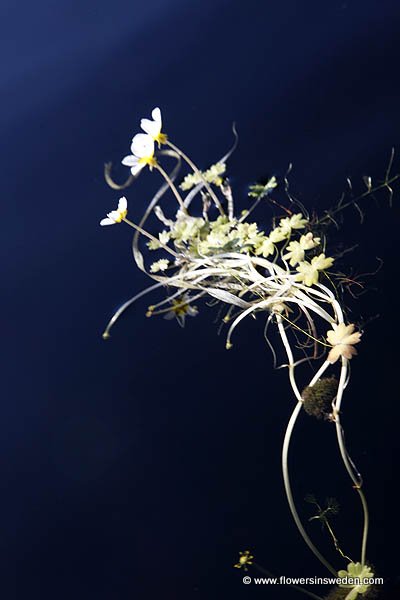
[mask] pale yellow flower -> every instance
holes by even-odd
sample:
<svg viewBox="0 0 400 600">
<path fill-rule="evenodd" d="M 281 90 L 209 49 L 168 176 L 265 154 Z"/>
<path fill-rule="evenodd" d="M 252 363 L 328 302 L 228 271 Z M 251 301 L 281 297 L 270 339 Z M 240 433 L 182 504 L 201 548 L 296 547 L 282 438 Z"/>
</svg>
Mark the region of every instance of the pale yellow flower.
<svg viewBox="0 0 400 600">
<path fill-rule="evenodd" d="M 220 176 L 225 173 L 226 169 L 226 164 L 222 162 L 218 162 L 210 167 L 204 174 L 204 179 L 209 183 L 219 186 L 223 183 L 223 178 Z"/>
<path fill-rule="evenodd" d="M 286 234 L 286 237 L 290 236 L 292 229 L 303 229 L 309 221 L 304 218 L 300 212 L 289 217 L 284 218 L 280 220 L 279 227 L 281 228 L 282 232 Z"/>
<path fill-rule="evenodd" d="M 362 595 L 366 593 L 372 584 L 367 581 L 374 578 L 374 574 L 369 566 L 363 565 L 359 562 L 355 563 L 348 563 L 347 570 L 338 570 L 338 577 L 342 579 L 350 580 L 354 583 L 340 583 L 339 588 L 350 588 L 349 593 L 345 596 L 344 600 L 356 600 L 359 594 Z"/>
<path fill-rule="evenodd" d="M 323 253 L 319 255 L 314 257 L 311 262 L 314 268 L 320 271 L 325 270 L 332 266 L 334 259 L 330 257 L 325 257 L 325 253 Z"/>
<path fill-rule="evenodd" d="M 312 232 L 310 232 L 305 235 L 302 235 L 299 241 L 293 241 L 289 243 L 287 247 L 288 251 L 283 257 L 284 260 L 289 260 L 289 265 L 294 266 L 304 260 L 305 252 L 307 250 L 312 249 L 317 246 L 320 242 L 320 238 L 314 238 Z"/>
<path fill-rule="evenodd" d="M 317 283 L 319 279 L 319 271 L 323 271 L 333 265 L 334 259 L 330 257 L 325 257 L 325 254 L 321 254 L 318 256 L 314 257 L 310 263 L 306 261 L 300 262 L 296 269 L 298 273 L 295 277 L 295 281 L 300 281 L 309 287 Z"/>
<path fill-rule="evenodd" d="M 276 243 L 284 240 L 290 235 L 286 232 L 280 227 L 277 227 L 271 231 L 268 237 L 274 243 Z"/>
<path fill-rule="evenodd" d="M 187 174 L 180 186 L 179 186 L 183 191 L 187 191 L 197 185 L 203 182 L 203 180 L 214 185 L 219 186 L 223 183 L 223 178 L 220 176 L 225 173 L 226 169 L 226 164 L 222 162 L 218 162 L 210 167 L 209 169 L 204 172 L 198 172 Z"/>
<path fill-rule="evenodd" d="M 160 271 L 164 271 L 168 268 L 169 264 L 169 260 L 165 259 L 160 259 L 152 264 L 150 267 L 150 271 L 151 273 L 155 273 Z"/>
<path fill-rule="evenodd" d="M 233 566 L 236 568 L 243 568 L 245 572 L 246 571 L 248 570 L 246 565 L 252 565 L 253 563 L 254 556 L 252 555 L 251 554 L 249 550 L 247 550 L 243 552 L 239 552 L 239 561 Z"/>
<path fill-rule="evenodd" d="M 249 187 L 249 191 L 248 195 L 251 197 L 262 198 L 268 195 L 271 191 L 277 187 L 278 183 L 275 176 L 272 176 L 265 185 L 259 184 L 254 184 Z"/>
<path fill-rule="evenodd" d="M 302 262 L 305 255 L 305 251 L 302 247 L 299 241 L 292 241 L 287 245 L 288 252 L 281 257 L 287 262 L 289 259 L 289 264 L 293 267 L 298 263 Z"/>
<path fill-rule="evenodd" d="M 192 241 L 197 238 L 201 229 L 205 224 L 204 218 L 194 217 L 180 212 L 177 218 L 171 231 L 171 236 L 176 242 L 180 242 L 187 243 L 188 241 Z"/>
<path fill-rule="evenodd" d="M 262 243 L 256 248 L 255 252 L 256 256 L 261 255 L 265 258 L 274 253 L 275 248 L 274 244 L 270 238 L 269 237 L 265 237 L 262 241 Z"/>
<path fill-rule="evenodd" d="M 263 241 L 264 235 L 258 231 L 257 223 L 239 223 L 235 229 L 231 233 L 231 238 L 233 239 L 237 238 L 241 246 L 246 244 L 253 245 L 257 245 Z"/>
<path fill-rule="evenodd" d="M 314 237 L 312 232 L 308 232 L 307 234 L 301 236 L 299 242 L 302 248 L 305 250 L 313 249 L 314 248 L 320 244 L 320 238 L 316 238 Z"/>
<path fill-rule="evenodd" d="M 186 175 L 183 181 L 179 186 L 183 191 L 187 191 L 189 190 L 201 182 L 201 176 L 196 173 L 188 173 L 190 174 Z"/>
<path fill-rule="evenodd" d="M 334 363 L 342 356 L 347 359 L 351 359 L 353 355 L 357 355 L 357 351 L 353 345 L 359 343 L 361 338 L 361 332 L 354 332 L 355 326 L 354 324 L 345 325 L 343 322 L 338 324 L 333 324 L 333 329 L 327 332 L 327 340 L 332 346 L 327 359 L 330 363 Z"/>
<path fill-rule="evenodd" d="M 306 286 L 310 287 L 318 282 L 318 270 L 313 267 L 309 262 L 303 260 L 297 267 L 298 275 L 297 273 L 295 277 L 295 281 L 299 281 L 306 285 Z"/>
<path fill-rule="evenodd" d="M 159 240 L 153 239 L 148 242 L 147 245 L 150 250 L 155 250 L 167 245 L 170 240 L 171 236 L 170 232 L 164 230 L 158 234 L 158 236 Z"/>
</svg>

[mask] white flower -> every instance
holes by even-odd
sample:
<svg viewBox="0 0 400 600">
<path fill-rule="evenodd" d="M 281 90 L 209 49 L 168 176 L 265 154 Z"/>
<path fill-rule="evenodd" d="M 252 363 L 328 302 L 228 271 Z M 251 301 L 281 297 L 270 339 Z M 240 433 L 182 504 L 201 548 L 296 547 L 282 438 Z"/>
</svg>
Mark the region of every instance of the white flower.
<svg viewBox="0 0 400 600">
<path fill-rule="evenodd" d="M 298 274 L 295 277 L 295 281 L 300 281 L 309 287 L 318 282 L 319 276 L 319 272 L 328 268 L 333 265 L 334 259 L 329 257 L 327 259 L 323 253 L 318 256 L 314 257 L 310 263 L 306 261 L 301 262 L 297 267 Z"/>
<path fill-rule="evenodd" d="M 121 222 L 127 215 L 127 201 L 126 197 L 120 197 L 117 210 L 112 211 L 107 214 L 107 218 L 102 219 L 100 222 L 100 226 L 111 225 Z"/>
<path fill-rule="evenodd" d="M 304 218 L 300 212 L 291 216 L 290 218 L 288 217 L 281 219 L 279 225 L 283 233 L 285 233 L 286 237 L 290 236 L 291 230 L 294 229 L 303 229 L 308 222 L 308 220 Z"/>
<path fill-rule="evenodd" d="M 159 144 L 166 143 L 168 137 L 163 133 L 161 132 L 162 126 L 162 120 L 160 108 L 157 107 L 152 110 L 152 120 L 148 119 L 141 119 L 140 125 L 143 130 L 147 134 L 156 142 Z"/>
<path fill-rule="evenodd" d="M 150 271 L 151 273 L 155 273 L 160 271 L 164 271 L 168 268 L 169 264 L 169 260 L 165 259 L 160 259 L 152 264 L 150 267 Z"/>
<path fill-rule="evenodd" d="M 327 332 L 327 341 L 333 346 L 328 355 L 328 361 L 333 364 L 342 356 L 348 359 L 351 359 L 353 355 L 357 355 L 357 351 L 352 345 L 359 343 L 361 338 L 361 332 L 354 332 L 355 327 L 354 324 L 345 325 L 344 323 L 332 324 L 333 329 Z"/>
<path fill-rule="evenodd" d="M 122 164 L 131 168 L 131 172 L 135 177 L 147 164 L 151 168 L 156 165 L 156 160 L 154 157 L 154 141 L 152 137 L 146 134 L 139 133 L 132 138 L 131 150 L 132 154 L 123 158 Z"/>
</svg>

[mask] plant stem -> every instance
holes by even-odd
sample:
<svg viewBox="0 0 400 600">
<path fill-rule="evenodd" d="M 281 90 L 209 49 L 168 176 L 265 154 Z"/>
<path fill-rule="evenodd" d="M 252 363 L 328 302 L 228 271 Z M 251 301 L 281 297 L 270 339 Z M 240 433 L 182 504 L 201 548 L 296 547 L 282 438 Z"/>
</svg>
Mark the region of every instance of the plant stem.
<svg viewBox="0 0 400 600">
<path fill-rule="evenodd" d="M 218 198 L 206 180 L 201 172 L 198 168 L 187 155 L 182 152 L 178 147 L 168 140 L 166 144 L 181 156 L 181 157 L 192 169 L 201 180 L 219 211 L 221 215 L 225 214 L 221 204 Z"/>
<path fill-rule="evenodd" d="M 171 190 L 174 194 L 180 206 L 182 211 L 187 214 L 187 211 L 182 198 L 173 182 L 163 168 L 157 163 L 155 167 L 160 173 L 168 184 Z"/>
<path fill-rule="evenodd" d="M 363 529 L 361 549 L 361 564 L 365 566 L 367 542 L 369 526 L 369 515 L 367 502 L 364 494 L 361 488 L 362 486 L 362 480 L 360 476 L 355 474 L 352 462 L 347 451 L 344 439 L 344 435 L 339 416 L 341 403 L 347 375 L 347 359 L 343 357 L 337 396 L 335 407 L 335 419 L 337 438 L 341 456 L 346 469 L 354 485 L 353 486 L 359 496 L 362 505 L 364 522 Z"/>
<path fill-rule="evenodd" d="M 280 315 L 277 315 L 278 328 L 288 357 L 289 378 L 294 393 L 298 401 L 289 420 L 285 434 L 282 451 L 282 468 L 285 490 L 291 513 L 297 527 L 306 544 L 322 564 L 335 576 L 337 576 L 337 572 L 330 563 L 326 560 L 315 546 L 307 534 L 302 524 L 295 505 L 291 488 L 288 466 L 288 455 L 291 438 L 297 419 L 302 407 L 302 399 L 294 377 L 294 363 L 293 356 Z"/>
<path fill-rule="evenodd" d="M 179 258 L 179 255 L 174 251 L 166 245 L 161 243 L 158 238 L 157 238 L 143 229 L 142 228 L 126 218 L 122 219 L 126 223 L 131 227 L 149 239 L 155 242 L 160 245 L 163 249 L 176 258 Z"/>
</svg>

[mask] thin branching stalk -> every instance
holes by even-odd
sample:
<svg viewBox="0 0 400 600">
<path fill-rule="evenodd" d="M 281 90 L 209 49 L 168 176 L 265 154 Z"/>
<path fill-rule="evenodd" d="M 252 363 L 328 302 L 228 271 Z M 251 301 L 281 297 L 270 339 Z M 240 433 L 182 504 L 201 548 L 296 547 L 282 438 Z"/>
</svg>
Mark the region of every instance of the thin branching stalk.
<svg viewBox="0 0 400 600">
<path fill-rule="evenodd" d="M 169 147 L 179 154 L 183 160 L 187 163 L 201 180 L 203 184 L 213 201 L 215 205 L 218 209 L 221 215 L 225 215 L 223 208 L 218 198 L 207 181 L 205 179 L 202 173 L 189 157 L 176 146 L 168 140 L 166 143 Z"/>
</svg>

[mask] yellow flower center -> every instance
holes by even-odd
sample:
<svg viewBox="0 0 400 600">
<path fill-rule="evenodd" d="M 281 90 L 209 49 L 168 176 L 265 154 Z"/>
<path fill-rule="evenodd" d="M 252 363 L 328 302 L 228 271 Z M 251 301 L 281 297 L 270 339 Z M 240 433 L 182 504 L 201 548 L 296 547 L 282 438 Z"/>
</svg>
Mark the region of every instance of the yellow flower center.
<svg viewBox="0 0 400 600">
<path fill-rule="evenodd" d="M 119 212 L 117 217 L 115 218 L 115 222 L 118 223 L 122 222 L 122 221 L 127 215 L 127 210 L 124 210 Z"/>
<path fill-rule="evenodd" d="M 148 165 L 150 168 L 150 170 L 157 165 L 157 159 L 156 159 L 153 154 L 152 156 L 144 157 L 140 158 L 138 162 L 144 164 Z"/>
<path fill-rule="evenodd" d="M 183 316 L 187 314 L 189 307 L 187 303 L 182 303 L 181 301 L 177 300 L 173 300 L 172 303 L 173 305 L 171 309 L 175 314 L 179 316 Z"/>
<path fill-rule="evenodd" d="M 166 144 L 168 138 L 167 135 L 161 132 L 154 138 L 154 141 L 158 143 L 160 147 L 161 144 Z"/>
</svg>

